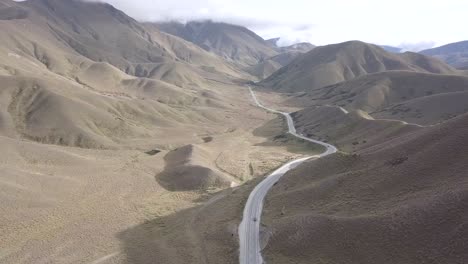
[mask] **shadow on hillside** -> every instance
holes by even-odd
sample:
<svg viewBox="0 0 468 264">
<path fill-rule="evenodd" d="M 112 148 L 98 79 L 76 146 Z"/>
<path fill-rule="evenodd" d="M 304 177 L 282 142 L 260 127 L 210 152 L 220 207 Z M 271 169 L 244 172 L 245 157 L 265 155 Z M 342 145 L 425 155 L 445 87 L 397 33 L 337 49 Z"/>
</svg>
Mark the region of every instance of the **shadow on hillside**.
<svg viewBox="0 0 468 264">
<path fill-rule="evenodd" d="M 157 216 L 152 219 L 123 231 L 117 235 L 121 243 L 121 251 L 125 259 L 124 263 L 133 264 L 166 263 L 176 264 L 197 263 L 213 263 L 238 264 L 238 243 L 237 228 L 241 220 L 243 209 L 248 195 L 262 178 L 257 178 L 239 187 L 225 189 L 213 194 L 204 194 L 192 201 L 201 204 L 169 215 Z"/>
<path fill-rule="evenodd" d="M 191 258 L 189 250 L 192 247 L 189 242 L 184 243 L 184 230 L 186 223 L 184 223 L 189 217 L 193 213 L 201 207 L 199 206 L 183 210 L 167 216 L 156 217 L 141 224 L 128 229 L 118 234 L 118 237 L 121 242 L 121 250 L 125 257 L 124 263 L 133 264 L 174 263 L 195 263 L 188 260 Z"/>
</svg>

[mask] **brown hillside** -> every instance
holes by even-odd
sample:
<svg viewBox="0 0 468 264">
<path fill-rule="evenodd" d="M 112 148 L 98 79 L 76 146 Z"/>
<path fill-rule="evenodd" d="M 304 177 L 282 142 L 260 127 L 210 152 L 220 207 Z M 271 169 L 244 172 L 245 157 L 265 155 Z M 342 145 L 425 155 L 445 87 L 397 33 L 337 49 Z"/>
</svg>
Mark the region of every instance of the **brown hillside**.
<svg viewBox="0 0 468 264">
<path fill-rule="evenodd" d="M 244 27 L 223 23 L 219 23 L 211 21 L 193 21 L 186 24 L 174 22 L 154 24 L 149 24 L 165 32 L 177 36 L 194 43 L 206 50 L 213 52 L 226 59 L 240 64 L 244 66 L 253 66 L 264 60 L 279 53 L 263 39 L 251 31 Z"/>
<path fill-rule="evenodd" d="M 293 116 L 298 132 L 312 138 L 331 143 L 337 146 L 340 150 L 350 152 L 371 146 L 379 143 L 414 131 L 420 129 L 420 127 L 395 120 L 376 120 L 360 110 L 345 113 L 336 107 L 328 106 L 312 107 L 293 113 Z"/>
<path fill-rule="evenodd" d="M 466 226 L 468 202 L 467 159 L 466 153 L 468 138 L 468 115 L 464 115 L 441 125 L 425 129 L 362 151 L 359 155 L 350 155 L 340 154 L 307 163 L 288 173 L 268 195 L 265 212 L 268 226 L 273 233 L 269 243 L 263 253 L 268 263 L 423 263 L 464 263 L 468 261 L 466 247 L 468 232 Z"/>
<path fill-rule="evenodd" d="M 282 67 L 287 65 L 291 62 L 296 58 L 303 54 L 303 52 L 295 50 L 290 51 L 286 51 L 260 62 L 256 65 L 245 68 L 245 70 L 254 76 L 256 76 L 262 79 L 266 78 L 275 72 Z"/>
<path fill-rule="evenodd" d="M 199 146 L 193 145 L 187 145 L 169 152 L 164 158 L 166 164 L 166 168 L 157 178 L 162 186 L 170 190 L 196 190 L 212 188 L 226 188 L 231 186 L 233 182 L 232 180 L 221 172 L 210 168 L 213 159 L 208 151 Z"/>
<path fill-rule="evenodd" d="M 2 1 L 4 8 L 23 10 L 27 14 L 0 21 L 2 36 L 0 40 L 0 76 L 2 83 L 0 115 L 1 119 L 0 133 L 13 137 L 22 137 L 47 143 L 93 148 L 104 148 L 130 145 L 136 141 L 141 142 L 146 138 L 160 136 L 167 129 L 175 129 L 182 124 L 210 126 L 225 116 L 211 109 L 225 109 L 228 105 L 224 96 L 219 96 L 216 90 L 219 84 L 208 79 L 229 83 L 239 75 L 235 69 L 220 58 L 203 50 L 191 43 L 144 26 L 108 4 L 68 0 L 31 0 L 23 2 Z M 202 106 L 201 111 L 193 111 Z"/>
<path fill-rule="evenodd" d="M 468 41 L 459 41 L 461 42 L 452 43 L 438 47 L 421 51 L 420 53 L 438 58 L 455 67 L 461 69 L 466 69 L 468 66 Z"/>
<path fill-rule="evenodd" d="M 468 91 L 468 78 L 463 76 L 433 74 L 404 71 L 389 71 L 362 76 L 349 81 L 309 91 L 305 94 L 289 99 L 289 104 L 300 103 L 307 105 L 331 105 L 340 106 L 350 110 L 362 110 L 377 118 L 392 119 L 397 119 L 419 124 L 431 124 L 443 121 L 454 116 L 464 113 L 468 110 L 465 105 L 463 92 Z"/>
<path fill-rule="evenodd" d="M 308 91 L 349 80 L 366 74 L 394 70 L 399 70 L 428 73 L 449 74 L 454 74 L 458 72 L 453 68 L 436 59 L 415 53 L 396 54 L 387 52 L 378 46 L 357 41 L 352 41 L 343 43 L 314 48 L 313 50 L 299 57 L 285 67 L 282 68 L 260 83 L 262 86 L 283 92 L 289 92 Z"/>
</svg>

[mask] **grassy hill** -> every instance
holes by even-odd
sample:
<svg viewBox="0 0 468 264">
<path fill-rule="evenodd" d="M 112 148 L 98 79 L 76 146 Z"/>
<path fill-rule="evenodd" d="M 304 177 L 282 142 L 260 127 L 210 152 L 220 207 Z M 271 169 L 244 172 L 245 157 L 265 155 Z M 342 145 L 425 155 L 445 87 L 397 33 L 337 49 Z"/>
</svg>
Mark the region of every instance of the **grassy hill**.
<svg viewBox="0 0 468 264">
<path fill-rule="evenodd" d="M 295 92 L 312 90 L 353 79 L 357 77 L 372 73 L 394 70 L 401 70 L 426 73 L 449 74 L 454 74 L 458 72 L 453 68 L 436 59 L 422 55 L 408 52 L 401 54 L 390 53 L 378 46 L 357 41 L 352 41 L 343 43 L 318 47 L 303 55 L 298 57 L 289 64 L 259 83 L 262 86 L 270 88 L 282 92 Z"/>
</svg>

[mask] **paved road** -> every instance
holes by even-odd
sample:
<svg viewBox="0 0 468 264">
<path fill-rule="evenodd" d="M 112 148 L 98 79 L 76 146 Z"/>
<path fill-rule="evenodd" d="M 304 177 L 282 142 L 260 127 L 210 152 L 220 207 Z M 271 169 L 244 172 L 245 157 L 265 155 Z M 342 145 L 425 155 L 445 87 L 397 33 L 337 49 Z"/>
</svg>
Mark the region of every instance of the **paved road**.
<svg viewBox="0 0 468 264">
<path fill-rule="evenodd" d="M 249 87 L 250 92 L 253 99 L 258 106 L 272 112 L 284 115 L 287 121 L 289 133 L 304 140 L 325 146 L 326 150 L 323 154 L 303 158 L 289 162 L 276 170 L 254 188 L 249 197 L 245 206 L 243 214 L 243 219 L 239 227 L 240 253 L 239 257 L 240 261 L 240 264 L 262 264 L 263 260 L 261 254 L 260 240 L 259 236 L 261 215 L 263 206 L 263 201 L 268 191 L 285 173 L 294 168 L 308 159 L 324 157 L 337 152 L 337 148 L 335 146 L 319 141 L 311 139 L 301 135 L 297 134 L 293 119 L 292 118 L 289 113 L 279 111 L 266 107 L 259 102 L 253 90 Z"/>
</svg>

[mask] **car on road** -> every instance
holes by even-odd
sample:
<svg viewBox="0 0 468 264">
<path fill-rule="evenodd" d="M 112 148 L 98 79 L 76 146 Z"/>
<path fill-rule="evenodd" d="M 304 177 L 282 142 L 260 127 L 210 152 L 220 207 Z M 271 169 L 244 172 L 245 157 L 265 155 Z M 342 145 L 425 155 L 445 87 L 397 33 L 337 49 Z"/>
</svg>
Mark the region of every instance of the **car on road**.
<svg viewBox="0 0 468 264">
<path fill-rule="evenodd" d="M 252 219 L 254 220 L 252 221 L 257 222 L 258 219 L 256 217 Z"/>
</svg>

